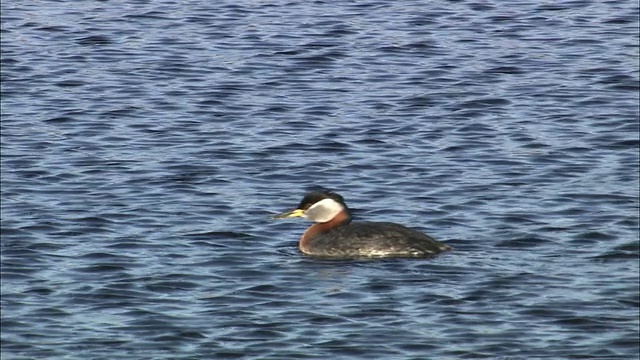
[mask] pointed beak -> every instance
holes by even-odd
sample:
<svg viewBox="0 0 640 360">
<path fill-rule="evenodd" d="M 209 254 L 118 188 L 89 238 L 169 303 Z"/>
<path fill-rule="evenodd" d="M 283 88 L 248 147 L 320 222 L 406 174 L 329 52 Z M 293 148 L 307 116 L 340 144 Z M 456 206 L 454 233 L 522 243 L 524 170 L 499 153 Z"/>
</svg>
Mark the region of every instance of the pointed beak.
<svg viewBox="0 0 640 360">
<path fill-rule="evenodd" d="M 303 217 L 304 215 L 304 210 L 300 209 L 294 209 L 296 210 L 289 211 L 273 216 L 273 219 L 294 218 L 295 217 Z"/>
</svg>

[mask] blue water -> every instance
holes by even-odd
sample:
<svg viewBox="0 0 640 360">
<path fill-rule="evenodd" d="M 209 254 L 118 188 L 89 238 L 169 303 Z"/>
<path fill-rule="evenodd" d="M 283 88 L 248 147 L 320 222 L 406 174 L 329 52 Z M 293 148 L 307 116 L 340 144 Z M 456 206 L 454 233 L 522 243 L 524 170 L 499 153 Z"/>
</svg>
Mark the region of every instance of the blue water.
<svg viewBox="0 0 640 360">
<path fill-rule="evenodd" d="M 637 1 L 482 2 L 466 1 L 239 1 L 230 2 L 2 1 L 1 156 L 2 359 L 482 359 L 633 359 L 639 357 L 639 27 Z M 299 255 L 295 244 L 308 223 L 270 220 L 270 215 L 294 207 L 310 185 L 330 187 L 342 194 L 359 219 L 398 222 L 423 231 L 456 249 L 434 259 L 320 260 Z"/>
</svg>

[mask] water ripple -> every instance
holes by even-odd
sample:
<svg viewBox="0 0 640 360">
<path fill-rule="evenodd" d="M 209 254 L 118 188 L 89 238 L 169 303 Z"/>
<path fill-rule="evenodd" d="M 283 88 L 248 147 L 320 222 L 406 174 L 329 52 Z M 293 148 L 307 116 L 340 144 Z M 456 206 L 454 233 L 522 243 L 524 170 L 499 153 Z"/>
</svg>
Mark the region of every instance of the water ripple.
<svg viewBox="0 0 640 360">
<path fill-rule="evenodd" d="M 639 162 L 638 3 L 563 1 L 548 4 L 477 2 L 370 1 L 327 5 L 320 2 L 220 2 L 185 4 L 161 1 L 122 4 L 78 3 L 72 8 L 53 2 L 31 7 L 16 1 L 2 5 L 2 186 L 1 219 L 2 358 L 90 358 L 94 359 L 292 358 L 638 358 Z M 295 245 L 306 224 L 270 221 L 270 215 L 295 206 L 306 188 L 315 185 L 330 186 L 344 195 L 358 219 L 399 222 L 422 230 L 454 247 L 454 251 L 434 259 L 330 260 L 300 256 Z"/>
</svg>

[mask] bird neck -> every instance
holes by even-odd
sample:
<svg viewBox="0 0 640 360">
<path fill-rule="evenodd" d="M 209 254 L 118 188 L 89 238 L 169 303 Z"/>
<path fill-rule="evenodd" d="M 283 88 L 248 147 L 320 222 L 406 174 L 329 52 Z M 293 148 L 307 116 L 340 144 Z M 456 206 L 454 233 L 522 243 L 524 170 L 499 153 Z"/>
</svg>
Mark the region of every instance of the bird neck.
<svg viewBox="0 0 640 360">
<path fill-rule="evenodd" d="M 327 222 L 321 223 L 316 223 L 310 226 L 305 232 L 302 236 L 299 243 L 299 248 L 301 252 L 309 254 L 308 245 L 310 241 L 317 236 L 321 234 L 325 233 L 334 228 L 343 225 L 347 224 L 351 222 L 351 216 L 348 210 L 344 210 L 337 214 L 334 218 Z"/>
</svg>

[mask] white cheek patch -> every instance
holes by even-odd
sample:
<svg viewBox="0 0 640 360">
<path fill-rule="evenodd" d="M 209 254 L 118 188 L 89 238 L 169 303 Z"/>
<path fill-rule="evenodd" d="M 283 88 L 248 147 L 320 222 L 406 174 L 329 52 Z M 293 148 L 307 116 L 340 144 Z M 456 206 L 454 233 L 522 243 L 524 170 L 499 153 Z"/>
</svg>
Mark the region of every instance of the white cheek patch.
<svg viewBox="0 0 640 360">
<path fill-rule="evenodd" d="M 330 221 L 332 219 L 342 211 L 344 210 L 343 206 L 339 203 L 332 199 L 327 198 L 320 201 L 314 204 L 308 209 L 304 212 L 304 217 L 315 222 L 319 222 L 321 223 Z"/>
</svg>

